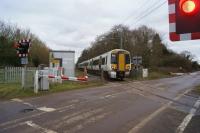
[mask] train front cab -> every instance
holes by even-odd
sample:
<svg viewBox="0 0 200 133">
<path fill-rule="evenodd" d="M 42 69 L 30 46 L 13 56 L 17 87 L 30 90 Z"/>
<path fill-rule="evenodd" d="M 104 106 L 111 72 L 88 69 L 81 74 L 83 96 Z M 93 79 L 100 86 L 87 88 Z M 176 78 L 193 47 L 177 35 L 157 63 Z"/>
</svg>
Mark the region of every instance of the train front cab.
<svg viewBox="0 0 200 133">
<path fill-rule="evenodd" d="M 112 69 L 110 77 L 113 78 L 115 78 L 123 80 L 123 78 L 127 77 L 128 75 L 129 77 L 131 67 L 130 60 L 130 56 L 129 52 L 125 51 L 118 51 L 116 52 L 112 52 L 111 55 L 111 69 Z"/>
</svg>

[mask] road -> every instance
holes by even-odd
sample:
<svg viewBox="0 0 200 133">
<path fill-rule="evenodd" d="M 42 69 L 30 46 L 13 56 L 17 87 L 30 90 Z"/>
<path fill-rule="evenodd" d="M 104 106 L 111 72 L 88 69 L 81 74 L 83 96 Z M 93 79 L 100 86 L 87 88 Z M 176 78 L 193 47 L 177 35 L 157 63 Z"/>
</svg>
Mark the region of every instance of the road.
<svg viewBox="0 0 200 133">
<path fill-rule="evenodd" d="M 0 133 L 78 133 L 154 133 L 200 133 L 200 121 L 199 96 L 190 90 L 200 83 L 200 73 L 193 73 L 187 75 L 176 77 L 157 80 L 146 81 L 122 82 L 110 82 L 104 86 L 85 89 L 53 94 L 47 96 L 24 99 L 12 99 L 8 101 L 4 101 L 0 102 Z"/>
</svg>

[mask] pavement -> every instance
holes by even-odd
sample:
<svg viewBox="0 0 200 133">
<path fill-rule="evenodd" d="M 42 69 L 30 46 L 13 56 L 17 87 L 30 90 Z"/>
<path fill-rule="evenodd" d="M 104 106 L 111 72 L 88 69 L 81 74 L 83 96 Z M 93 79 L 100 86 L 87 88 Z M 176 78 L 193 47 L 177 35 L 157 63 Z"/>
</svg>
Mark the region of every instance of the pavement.
<svg viewBox="0 0 200 133">
<path fill-rule="evenodd" d="M 200 133 L 200 96 L 191 91 L 194 87 L 200 83 L 200 72 L 175 77 L 156 80 L 140 81 L 110 82 L 104 86 L 58 93 L 40 97 L 21 99 L 17 98 L 0 102 L 0 133 Z"/>
</svg>

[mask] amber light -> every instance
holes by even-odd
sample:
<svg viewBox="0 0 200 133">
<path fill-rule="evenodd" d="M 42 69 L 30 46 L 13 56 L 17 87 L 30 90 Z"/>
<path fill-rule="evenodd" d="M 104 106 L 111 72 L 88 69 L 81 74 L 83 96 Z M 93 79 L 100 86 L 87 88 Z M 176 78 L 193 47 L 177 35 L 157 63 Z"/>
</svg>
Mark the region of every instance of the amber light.
<svg viewBox="0 0 200 133">
<path fill-rule="evenodd" d="M 181 4 L 181 8 L 183 12 L 187 14 L 191 14 L 194 13 L 195 9 L 196 9 L 196 5 L 195 1 L 191 0 L 184 0 L 186 1 L 182 1 Z"/>
</svg>

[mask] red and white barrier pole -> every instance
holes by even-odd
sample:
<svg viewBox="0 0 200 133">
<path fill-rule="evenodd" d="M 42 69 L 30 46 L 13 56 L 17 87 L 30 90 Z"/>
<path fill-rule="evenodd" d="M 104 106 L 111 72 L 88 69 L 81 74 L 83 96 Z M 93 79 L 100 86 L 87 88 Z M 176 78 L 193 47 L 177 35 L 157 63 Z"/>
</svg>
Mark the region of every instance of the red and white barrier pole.
<svg viewBox="0 0 200 133">
<path fill-rule="evenodd" d="M 48 75 L 48 78 L 52 79 L 57 78 L 59 78 L 66 81 L 68 80 L 71 81 L 87 81 L 88 79 L 88 77 L 87 76 L 77 77 L 68 77 L 63 75 L 61 76 Z"/>
<path fill-rule="evenodd" d="M 56 79 L 54 78 L 62 79 L 64 81 L 68 81 L 66 80 L 73 81 L 87 81 L 88 80 L 87 71 L 86 67 L 84 68 L 84 72 L 83 76 L 75 77 L 68 77 L 64 75 L 58 76 L 50 75 L 46 76 L 50 79 Z"/>
</svg>

